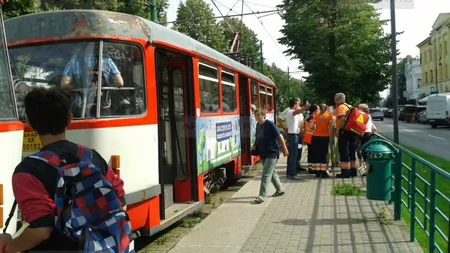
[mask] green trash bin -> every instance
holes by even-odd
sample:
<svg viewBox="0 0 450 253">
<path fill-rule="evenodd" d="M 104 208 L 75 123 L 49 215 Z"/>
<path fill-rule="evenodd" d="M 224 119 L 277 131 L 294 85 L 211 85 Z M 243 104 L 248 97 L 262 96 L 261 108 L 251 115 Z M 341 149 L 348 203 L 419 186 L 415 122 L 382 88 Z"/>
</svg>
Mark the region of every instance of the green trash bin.
<svg viewBox="0 0 450 253">
<path fill-rule="evenodd" d="M 367 199 L 374 200 L 380 200 L 389 201 L 391 198 L 391 190 L 392 186 L 391 171 L 391 164 L 394 157 L 394 153 L 390 148 L 385 145 L 381 144 L 375 144 L 369 146 L 365 151 L 367 154 L 367 162 L 369 166 L 368 172 L 366 178 L 367 186 L 366 195 Z"/>
</svg>

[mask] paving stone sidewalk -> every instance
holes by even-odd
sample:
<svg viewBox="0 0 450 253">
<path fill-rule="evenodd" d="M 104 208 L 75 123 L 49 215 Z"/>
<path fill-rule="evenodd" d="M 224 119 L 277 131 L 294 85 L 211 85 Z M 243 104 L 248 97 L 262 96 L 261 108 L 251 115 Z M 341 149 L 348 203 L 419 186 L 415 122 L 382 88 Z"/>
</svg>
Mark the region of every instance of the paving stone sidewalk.
<svg viewBox="0 0 450 253">
<path fill-rule="evenodd" d="M 253 252 L 260 253 L 273 252 L 277 253 L 294 252 L 383 252 L 424 252 L 416 242 L 409 242 L 409 235 L 408 228 L 403 221 L 392 221 L 393 206 L 380 201 L 369 201 L 363 196 L 335 196 L 331 194 L 333 186 L 338 184 L 347 183 L 364 186 L 364 179 L 360 177 L 344 180 L 331 177 L 327 179 L 318 179 L 311 175 L 305 174 L 300 174 L 304 179 L 299 181 L 287 180 L 285 176 L 286 160 L 282 157 L 277 166 L 286 194 L 276 198 L 268 197 L 264 203 L 256 205 L 250 203 L 258 192 L 260 176 L 248 183 L 237 193 L 203 221 L 170 252 L 181 252 L 242 253 Z M 270 195 L 275 189 L 271 186 L 268 192 Z"/>
</svg>

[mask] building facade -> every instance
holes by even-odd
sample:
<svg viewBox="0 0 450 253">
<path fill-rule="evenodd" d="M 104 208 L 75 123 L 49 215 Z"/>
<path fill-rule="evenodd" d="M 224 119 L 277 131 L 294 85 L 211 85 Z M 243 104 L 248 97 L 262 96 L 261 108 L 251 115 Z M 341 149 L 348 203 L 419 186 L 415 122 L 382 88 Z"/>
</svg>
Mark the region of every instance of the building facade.
<svg viewBox="0 0 450 253">
<path fill-rule="evenodd" d="M 432 31 L 430 32 L 430 36 L 418 44 L 417 46 L 420 50 L 420 61 L 422 80 L 422 94 L 418 97 L 423 97 L 432 94 L 450 92 L 450 57 L 449 53 L 450 49 L 450 13 L 440 13 L 432 27 Z"/>
<path fill-rule="evenodd" d="M 419 99 L 421 94 L 423 93 L 422 90 L 422 74 L 420 62 L 420 59 L 409 57 L 407 57 L 407 62 L 406 60 L 404 72 L 406 80 L 406 95 L 405 97 L 409 100 L 415 100 Z"/>
</svg>

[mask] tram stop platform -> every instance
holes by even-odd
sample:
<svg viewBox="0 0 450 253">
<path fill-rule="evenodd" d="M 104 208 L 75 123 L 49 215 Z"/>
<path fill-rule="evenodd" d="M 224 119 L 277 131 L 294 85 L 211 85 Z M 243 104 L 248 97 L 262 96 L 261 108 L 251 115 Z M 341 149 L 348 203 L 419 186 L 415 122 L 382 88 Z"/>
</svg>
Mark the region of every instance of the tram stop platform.
<svg viewBox="0 0 450 253">
<path fill-rule="evenodd" d="M 369 201 L 363 196 L 336 196 L 332 194 L 333 186 L 345 183 L 365 187 L 365 178 L 359 176 L 351 179 L 339 179 L 332 176 L 323 180 L 306 173 L 301 173 L 302 180 L 288 180 L 285 175 L 286 169 L 286 158 L 282 157 L 278 162 L 277 167 L 285 192 L 283 196 L 274 198 L 269 196 L 276 191 L 271 184 L 268 191 L 269 197 L 261 204 L 252 204 L 259 191 L 260 181 L 260 174 L 247 183 L 237 192 L 200 223 L 172 249 L 169 253 L 223 253 L 253 252 L 260 253 L 273 252 L 277 253 L 312 252 L 384 252 L 424 252 L 417 242 L 409 242 L 409 227 L 402 221 L 393 221 L 393 206 L 381 201 Z M 339 174 L 339 168 L 334 172 Z"/>
</svg>

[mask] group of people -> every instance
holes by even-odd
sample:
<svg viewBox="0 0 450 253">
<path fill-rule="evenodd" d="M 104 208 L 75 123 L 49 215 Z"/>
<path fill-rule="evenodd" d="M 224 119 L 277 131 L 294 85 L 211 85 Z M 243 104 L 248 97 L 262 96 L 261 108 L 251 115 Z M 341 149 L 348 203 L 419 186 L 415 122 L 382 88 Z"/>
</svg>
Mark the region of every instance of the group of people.
<svg viewBox="0 0 450 253">
<path fill-rule="evenodd" d="M 289 106 L 277 118 L 277 122 L 285 132 L 286 140 L 280 130 L 274 122 L 266 119 L 264 110 L 259 109 L 254 112 L 257 122 L 255 143 L 252 147 L 253 155 L 259 155 L 263 166 L 260 191 L 254 202 L 259 203 L 264 202 L 268 185 L 271 181 L 276 189 L 274 197 L 284 195 L 278 173 L 275 168 L 280 152 L 287 157 L 287 166 L 286 175 L 288 179 L 295 180 L 301 179 L 298 174 L 302 171 L 306 171 L 320 178 L 330 177 L 329 172 L 330 167 L 340 166 L 341 173 L 335 176 L 339 178 L 350 178 L 358 175 L 357 157 L 358 157 L 360 174 L 365 177 L 367 171 L 364 156 L 360 151 L 361 146 L 371 139 L 376 128 L 369 114 L 369 108 L 367 104 L 360 104 L 356 107 L 365 119 L 365 133 L 361 135 L 356 134 L 343 128 L 349 113 L 352 107 L 346 103 L 345 93 L 337 93 L 334 97 L 335 107 L 330 107 L 325 104 L 313 105 L 307 103 L 302 108 L 299 98 L 292 98 L 289 102 Z M 302 168 L 300 161 L 302 156 L 304 143 L 307 145 L 307 151 L 308 169 Z"/>
</svg>

